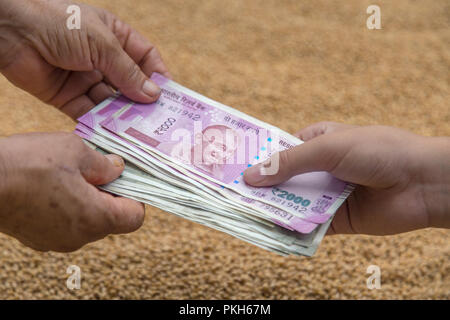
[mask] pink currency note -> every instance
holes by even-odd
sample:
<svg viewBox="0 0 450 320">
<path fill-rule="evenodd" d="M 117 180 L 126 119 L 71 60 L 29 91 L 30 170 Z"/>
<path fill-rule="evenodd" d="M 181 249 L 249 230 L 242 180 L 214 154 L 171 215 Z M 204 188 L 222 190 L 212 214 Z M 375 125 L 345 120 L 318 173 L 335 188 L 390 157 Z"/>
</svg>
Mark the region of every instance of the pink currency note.
<svg viewBox="0 0 450 320">
<path fill-rule="evenodd" d="M 317 228 L 317 224 L 302 219 L 287 213 L 281 209 L 274 208 L 267 204 L 244 197 L 233 191 L 226 189 L 222 186 L 200 176 L 194 175 L 196 180 L 206 185 L 212 189 L 223 193 L 230 198 L 232 198 L 241 203 L 250 204 L 271 217 L 271 221 L 287 229 L 296 231 L 305 234 L 310 233 Z M 100 123 L 120 110 L 130 104 L 129 100 L 120 96 L 106 100 L 78 119 L 79 121 L 76 127 L 75 133 L 86 140 L 91 141 L 96 132 L 101 130 Z M 124 139 L 110 132 L 109 136 L 117 140 L 131 150 L 135 152 L 141 152 L 142 150 Z M 164 164 L 158 164 L 165 170 L 175 175 L 181 174 L 180 172 Z M 147 154 L 147 159 L 154 159 L 152 155 Z M 192 183 L 196 182 L 187 178 Z"/>
<path fill-rule="evenodd" d="M 106 129 L 149 151 L 165 158 L 202 177 L 251 199 L 257 200 L 292 215 L 314 223 L 324 223 L 331 217 L 353 189 L 353 185 L 340 180 L 325 172 L 315 172 L 298 175 L 286 182 L 273 187 L 257 188 L 247 185 L 243 180 L 243 172 L 249 167 L 270 157 L 274 152 L 287 149 L 301 143 L 298 139 L 256 119 L 200 95 L 154 72 L 152 79 L 162 88 L 162 94 L 158 101 L 151 104 L 132 103 L 123 97 L 119 97 L 110 104 L 122 105 L 121 112 L 111 114 L 100 124 Z"/>
</svg>

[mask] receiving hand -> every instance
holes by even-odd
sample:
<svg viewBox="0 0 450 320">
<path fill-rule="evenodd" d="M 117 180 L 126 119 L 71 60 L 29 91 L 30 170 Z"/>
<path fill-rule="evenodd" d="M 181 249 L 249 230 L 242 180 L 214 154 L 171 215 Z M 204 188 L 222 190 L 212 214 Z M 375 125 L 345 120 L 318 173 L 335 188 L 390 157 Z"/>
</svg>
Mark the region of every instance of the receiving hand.
<svg viewBox="0 0 450 320">
<path fill-rule="evenodd" d="M 450 139 L 441 137 L 432 138 L 420 136 L 397 128 L 382 126 L 361 127 L 327 122 L 322 122 L 303 129 L 297 134 L 305 143 L 280 153 L 279 171 L 273 175 L 261 175 L 261 164 L 248 168 L 244 175 L 245 181 L 252 186 L 269 186 L 279 184 L 298 174 L 315 171 L 327 171 L 339 179 L 357 184 L 356 189 L 339 209 L 333 219 L 329 233 L 359 233 L 377 235 L 393 234 L 428 227 L 450 227 Z"/>
</svg>

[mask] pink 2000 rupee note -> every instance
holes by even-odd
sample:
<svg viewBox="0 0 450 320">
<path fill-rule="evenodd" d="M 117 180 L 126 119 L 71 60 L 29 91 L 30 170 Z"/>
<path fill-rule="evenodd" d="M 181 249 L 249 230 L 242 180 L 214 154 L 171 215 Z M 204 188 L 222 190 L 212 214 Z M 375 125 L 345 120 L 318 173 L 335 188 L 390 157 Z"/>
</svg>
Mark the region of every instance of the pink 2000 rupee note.
<svg viewBox="0 0 450 320">
<path fill-rule="evenodd" d="M 282 210 L 256 200 L 247 198 L 231 190 L 226 189 L 222 186 L 200 176 L 191 173 L 190 176 L 195 175 L 196 181 L 187 176 L 183 178 L 198 186 L 198 181 L 212 189 L 221 193 L 227 198 L 249 207 L 255 208 L 267 216 L 272 222 L 290 230 L 294 230 L 305 234 L 310 233 L 317 228 L 317 224 L 312 222 L 307 221 L 292 215 Z M 130 104 L 129 100 L 121 96 L 109 98 L 78 119 L 79 123 L 76 128 L 75 133 L 87 140 L 91 142 L 94 137 L 95 133 L 120 141 L 121 145 L 126 145 L 128 149 L 132 150 L 136 156 L 137 152 L 142 155 L 142 150 L 128 141 L 114 134 L 113 132 L 107 131 L 100 127 L 101 122 Z M 180 172 L 162 163 L 157 164 L 168 172 L 174 175 L 180 174 Z M 152 161 L 157 161 L 152 155 L 146 154 L 146 159 Z"/>
<path fill-rule="evenodd" d="M 267 159 L 275 152 L 287 149 L 303 142 L 275 127 L 198 94 L 154 72 L 152 79 L 161 87 L 162 93 L 157 102 L 150 104 L 132 103 L 121 96 L 111 103 L 122 103 L 122 110 L 111 115 L 101 123 L 103 127 L 149 152 L 165 159 L 201 177 L 240 194 L 247 198 L 257 200 L 296 217 L 315 223 L 324 223 L 330 218 L 353 190 L 353 185 L 340 180 L 325 172 L 315 172 L 298 175 L 283 183 L 272 187 L 255 188 L 248 185 L 243 181 L 243 171 L 256 163 Z"/>
</svg>

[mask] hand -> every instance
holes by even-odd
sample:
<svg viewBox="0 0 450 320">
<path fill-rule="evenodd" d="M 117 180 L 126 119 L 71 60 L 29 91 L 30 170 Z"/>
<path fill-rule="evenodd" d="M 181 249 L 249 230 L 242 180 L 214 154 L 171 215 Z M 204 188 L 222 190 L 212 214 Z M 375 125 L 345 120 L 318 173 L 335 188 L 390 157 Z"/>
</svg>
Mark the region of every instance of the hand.
<svg viewBox="0 0 450 320">
<path fill-rule="evenodd" d="M 65 252 L 74 251 L 86 244 L 103 238 L 110 233 L 125 233 L 133 231 L 140 227 L 144 218 L 144 206 L 133 200 L 114 196 L 98 190 L 94 185 L 106 184 L 119 176 L 125 167 L 123 161 L 119 156 L 113 155 L 104 156 L 85 145 L 77 135 L 66 133 L 34 133 L 17 135 L 0 139 L 0 231 L 16 238 L 24 244 L 36 250 Z"/>
<path fill-rule="evenodd" d="M 65 11 L 74 2 L 62 0 L 0 0 L 0 71 L 14 84 L 47 103 L 54 105 L 73 118 L 77 118 L 105 99 L 113 94 L 110 84 L 131 99 L 143 103 L 154 102 L 159 96 L 160 90 L 156 84 L 148 79 L 154 71 L 171 77 L 156 48 L 129 26 L 107 11 L 82 4 L 77 5 L 81 8 L 81 30 L 69 30 L 65 24 L 69 16 Z"/>
<path fill-rule="evenodd" d="M 342 180 L 358 184 L 355 190 L 336 213 L 328 233 L 359 233 L 377 235 L 394 234 L 429 227 L 443 227 L 450 228 L 450 173 L 450 138 L 427 138 L 396 128 L 381 126 L 360 127 L 326 122 L 322 122 L 303 129 L 297 135 L 306 142 L 291 149 L 280 153 L 279 172 L 274 175 L 260 175 L 260 165 L 249 168 L 244 174 L 245 182 L 255 186 L 268 186 L 278 184 L 297 174 L 315 171 L 327 171 Z"/>
</svg>

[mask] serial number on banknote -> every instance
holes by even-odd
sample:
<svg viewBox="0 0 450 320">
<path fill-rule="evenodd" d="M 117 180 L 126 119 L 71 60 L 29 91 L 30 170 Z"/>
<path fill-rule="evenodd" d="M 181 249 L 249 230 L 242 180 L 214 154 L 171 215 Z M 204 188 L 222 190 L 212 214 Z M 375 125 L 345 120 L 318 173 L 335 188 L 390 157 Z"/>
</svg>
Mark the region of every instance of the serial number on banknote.
<svg viewBox="0 0 450 320">
<path fill-rule="evenodd" d="M 265 204 L 263 207 L 268 211 L 280 217 L 287 219 L 287 220 L 291 220 L 294 216 L 291 214 L 285 211 L 280 210 L 275 207 Z"/>
<path fill-rule="evenodd" d="M 279 198 L 273 197 L 271 197 L 270 200 L 279 204 L 280 205 L 286 206 L 286 207 L 296 211 L 297 212 L 301 213 L 302 212 L 306 212 L 307 210 L 307 208 L 299 205 L 296 205 L 292 202 L 286 202 L 286 201 Z"/>
<path fill-rule="evenodd" d="M 179 107 L 170 105 L 168 108 L 168 110 L 172 111 L 172 112 L 181 116 L 187 117 L 193 120 L 193 121 L 197 121 L 201 118 L 200 114 L 199 114 L 185 110 Z"/>
<path fill-rule="evenodd" d="M 167 109 L 168 110 L 175 114 L 182 116 L 187 117 L 193 120 L 193 121 L 197 121 L 201 119 L 201 115 L 197 113 L 191 112 L 180 107 L 168 104 Z M 156 104 L 162 107 L 164 107 L 166 106 L 166 102 L 164 102 L 160 100 L 159 100 L 155 102 L 157 103 Z"/>
</svg>

